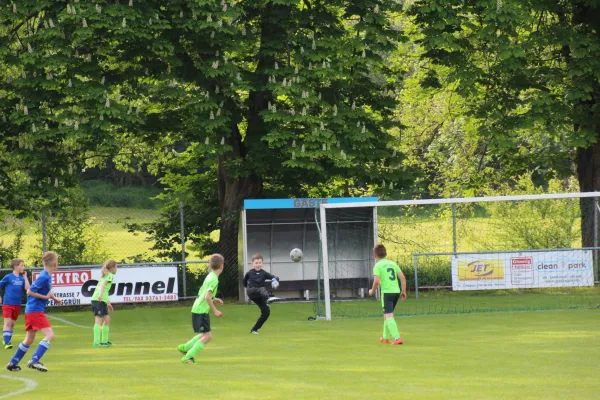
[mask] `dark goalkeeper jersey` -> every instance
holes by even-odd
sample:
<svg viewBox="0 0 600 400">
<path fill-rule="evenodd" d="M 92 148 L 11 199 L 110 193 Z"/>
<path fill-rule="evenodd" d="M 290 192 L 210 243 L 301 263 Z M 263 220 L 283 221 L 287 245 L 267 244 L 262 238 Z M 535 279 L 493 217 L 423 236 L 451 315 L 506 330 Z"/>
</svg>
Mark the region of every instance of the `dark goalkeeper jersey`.
<svg viewBox="0 0 600 400">
<path fill-rule="evenodd" d="M 275 279 L 279 280 L 277 277 L 263 270 L 262 269 L 258 271 L 253 268 L 249 271 L 245 275 L 243 283 L 245 288 L 259 288 L 264 287 L 264 284 L 267 279 L 271 279 L 275 278 Z"/>
</svg>

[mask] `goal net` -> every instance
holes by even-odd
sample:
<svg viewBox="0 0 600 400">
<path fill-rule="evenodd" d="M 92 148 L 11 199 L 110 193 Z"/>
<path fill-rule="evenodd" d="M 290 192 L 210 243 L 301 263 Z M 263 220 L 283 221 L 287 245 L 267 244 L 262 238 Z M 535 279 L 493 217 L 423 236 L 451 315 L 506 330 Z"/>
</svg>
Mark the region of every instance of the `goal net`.
<svg viewBox="0 0 600 400">
<path fill-rule="evenodd" d="M 380 294 L 369 298 L 368 291 L 373 281 L 373 247 L 377 242 L 385 245 L 389 259 L 397 263 L 406 277 L 408 299 L 397 306 L 396 315 L 404 315 L 582 308 L 597 307 L 600 302 L 600 289 L 593 284 L 598 281 L 598 193 L 571 193 L 556 195 L 539 195 L 404 201 L 383 201 L 371 203 L 323 204 L 316 214 L 320 237 L 318 285 L 314 307 L 315 314 L 320 318 L 382 316 Z"/>
</svg>

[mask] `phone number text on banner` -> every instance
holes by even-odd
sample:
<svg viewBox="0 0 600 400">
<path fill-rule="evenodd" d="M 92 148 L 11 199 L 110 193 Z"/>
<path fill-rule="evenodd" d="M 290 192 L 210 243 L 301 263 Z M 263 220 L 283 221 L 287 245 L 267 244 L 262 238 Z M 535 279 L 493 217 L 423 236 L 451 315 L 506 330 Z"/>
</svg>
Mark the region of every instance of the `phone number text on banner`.
<svg viewBox="0 0 600 400">
<path fill-rule="evenodd" d="M 525 252 L 489 254 L 481 254 L 475 253 L 458 255 L 452 258 L 452 284 L 453 290 L 478 290 L 501 289 L 536 288 L 594 286 L 592 250 L 569 250 L 567 251 Z"/>
<path fill-rule="evenodd" d="M 111 303 L 159 302 L 178 300 L 178 290 L 177 267 L 173 266 L 163 266 L 159 267 L 120 268 L 114 278 L 112 286 L 109 292 L 109 299 Z M 95 289 L 102 275 L 102 271 L 99 267 L 89 269 L 67 270 L 58 269 L 52 276 L 52 290 L 55 296 L 63 301 L 63 305 L 84 305 L 91 304 L 91 299 Z M 34 272 L 33 281 L 37 279 L 39 272 Z M 55 305 L 53 301 L 49 301 L 50 306 Z"/>
</svg>

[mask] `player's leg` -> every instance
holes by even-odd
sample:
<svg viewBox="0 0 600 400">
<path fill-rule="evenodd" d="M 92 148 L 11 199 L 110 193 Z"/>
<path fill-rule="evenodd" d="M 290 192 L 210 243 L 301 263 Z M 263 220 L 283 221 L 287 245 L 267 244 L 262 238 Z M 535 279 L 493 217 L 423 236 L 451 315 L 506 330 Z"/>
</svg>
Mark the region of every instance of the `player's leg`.
<svg viewBox="0 0 600 400">
<path fill-rule="evenodd" d="M 47 372 L 47 368 L 40 362 L 41 359 L 50 347 L 50 343 L 54 340 L 55 335 L 49 323 L 44 327 L 40 329 L 40 330 L 44 337 L 39 343 L 31 359 L 28 364 L 28 367 L 35 369 L 41 372 Z"/>
<path fill-rule="evenodd" d="M 102 331 L 102 336 L 101 345 L 105 347 L 109 347 L 113 345 L 109 340 L 109 328 L 111 320 L 111 318 L 109 314 L 108 315 L 108 311 L 106 303 L 103 303 L 106 309 L 105 311 L 106 313 L 103 318 Z"/>
<path fill-rule="evenodd" d="M 257 321 L 251 330 L 251 333 L 258 333 L 258 331 L 268 319 L 270 315 L 270 308 L 267 302 L 268 298 L 262 296 L 254 298 L 253 300 L 261 310 L 261 314 Z"/>
<path fill-rule="evenodd" d="M 386 294 L 390 296 L 388 304 L 384 316 L 385 322 L 393 340 L 392 344 L 397 345 L 404 343 L 400 337 L 400 336 L 396 322 L 394 316 L 394 310 L 400 297 L 400 294 Z"/>
<path fill-rule="evenodd" d="M 29 349 L 30 346 L 33 342 L 37 333 L 33 329 L 27 330 L 25 340 L 17 346 L 17 350 L 12 358 L 5 368 L 10 371 L 19 371 L 22 369 L 18 365 Z"/>
<path fill-rule="evenodd" d="M 10 349 L 13 347 L 11 343 L 14 330 L 15 320 L 11 318 L 14 317 L 11 315 L 7 318 L 6 314 L 4 317 L 3 335 L 4 345 L 5 350 L 6 349 Z M 3 308 L 3 313 L 4 311 L 4 306 Z"/>
<path fill-rule="evenodd" d="M 194 326 L 196 331 L 203 333 L 197 336 L 195 342 L 183 357 L 181 362 L 188 363 L 195 363 L 195 358 L 198 354 L 212 338 L 210 323 L 210 318 L 209 314 L 193 314 L 194 318 Z M 190 341 L 186 345 L 190 344 Z"/>
<path fill-rule="evenodd" d="M 102 331 L 102 324 L 103 318 L 100 316 L 96 316 L 94 317 L 93 338 L 93 347 L 96 348 L 100 347 Z"/>
<path fill-rule="evenodd" d="M 382 294 L 381 297 L 382 309 L 384 316 L 383 329 L 383 333 L 381 339 L 380 337 L 380 342 L 384 344 L 389 344 L 391 335 L 389 331 L 385 316 L 386 312 L 386 309 L 389 309 L 390 305 L 385 303 L 389 303 L 390 298 L 385 295 L 387 294 Z"/>
</svg>

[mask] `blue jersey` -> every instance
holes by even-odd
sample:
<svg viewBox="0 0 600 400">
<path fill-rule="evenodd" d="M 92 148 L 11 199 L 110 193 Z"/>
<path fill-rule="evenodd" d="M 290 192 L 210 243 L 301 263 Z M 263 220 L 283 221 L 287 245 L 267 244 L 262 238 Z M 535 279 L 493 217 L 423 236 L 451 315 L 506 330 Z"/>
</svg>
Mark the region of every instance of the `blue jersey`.
<svg viewBox="0 0 600 400">
<path fill-rule="evenodd" d="M 32 283 L 29 290 L 38 294 L 46 296 L 51 291 L 52 285 L 51 275 L 44 269 L 38 276 L 36 280 Z M 25 313 L 45 312 L 48 300 L 41 299 L 28 295 Z"/>
<path fill-rule="evenodd" d="M 3 277 L 0 283 L 0 290 L 4 288 L 4 293 L 3 304 L 10 305 L 21 305 L 22 300 L 22 296 L 25 284 L 25 280 L 23 276 L 16 276 L 13 272 Z"/>
</svg>

